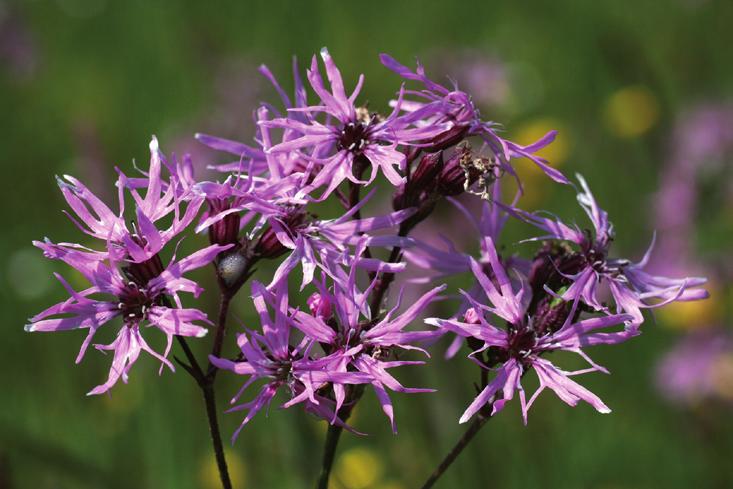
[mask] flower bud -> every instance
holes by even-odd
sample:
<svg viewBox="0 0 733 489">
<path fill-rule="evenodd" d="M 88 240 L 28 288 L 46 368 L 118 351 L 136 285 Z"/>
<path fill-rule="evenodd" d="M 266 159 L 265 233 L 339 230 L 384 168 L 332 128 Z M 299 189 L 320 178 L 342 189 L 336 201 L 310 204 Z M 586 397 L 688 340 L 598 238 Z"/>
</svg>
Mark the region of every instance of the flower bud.
<svg viewBox="0 0 733 489">
<path fill-rule="evenodd" d="M 254 247 L 254 251 L 257 256 L 267 259 L 275 259 L 287 252 L 288 250 L 278 239 L 272 227 L 268 226 L 262 234 Z"/>
<path fill-rule="evenodd" d="M 332 307 L 329 299 L 318 293 L 314 293 L 306 300 L 312 315 L 320 318 L 326 321 L 332 316 Z"/>
<path fill-rule="evenodd" d="M 441 151 L 436 153 L 428 154 L 423 156 L 413 172 L 409 176 L 406 183 L 398 188 L 393 198 L 393 207 L 396 211 L 411 207 L 418 207 L 427 196 L 435 188 L 437 176 L 443 168 L 444 164 Z"/>
<path fill-rule="evenodd" d="M 465 136 L 468 130 L 469 126 L 464 124 L 456 124 L 449 129 L 437 135 L 430 141 L 431 145 L 424 148 L 424 151 L 430 153 L 445 150 L 459 143 Z"/>
<path fill-rule="evenodd" d="M 464 314 L 464 322 L 471 324 L 480 324 L 480 316 L 478 312 L 473 308 L 469 308 Z"/>
<path fill-rule="evenodd" d="M 554 333 L 560 329 L 566 321 L 571 310 L 571 304 L 551 296 L 547 295 L 540 301 L 532 318 L 532 326 L 537 336 Z"/>
<path fill-rule="evenodd" d="M 240 213 L 236 212 L 227 215 L 220 220 L 212 224 L 208 229 L 210 242 L 214 244 L 224 245 L 237 243 L 239 235 L 241 218 Z M 228 199 L 206 199 L 209 205 L 210 213 L 215 214 L 228 210 L 230 207 L 230 203 Z"/>
</svg>

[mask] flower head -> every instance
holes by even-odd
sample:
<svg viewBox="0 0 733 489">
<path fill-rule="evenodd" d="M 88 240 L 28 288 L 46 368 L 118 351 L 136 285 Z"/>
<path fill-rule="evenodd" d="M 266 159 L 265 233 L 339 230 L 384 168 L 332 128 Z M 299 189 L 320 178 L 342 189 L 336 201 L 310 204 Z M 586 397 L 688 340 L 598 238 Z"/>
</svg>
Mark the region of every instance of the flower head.
<svg viewBox="0 0 733 489">
<path fill-rule="evenodd" d="M 356 283 L 356 269 L 352 267 L 347 277 L 334 280 L 333 288 L 329 291 L 324 282 L 318 283 L 318 304 L 329 303 L 328 315 L 307 313 L 303 311 L 293 311 L 293 325 L 322 346 L 328 352 L 354 352 L 350 360 L 342 366 L 345 371 L 357 371 L 367 375 L 385 414 L 389 419 L 393 430 L 396 434 L 393 406 L 387 390 L 405 393 L 433 392 L 433 389 L 411 388 L 405 387 L 388 371 L 393 368 L 410 365 L 420 365 L 425 362 L 396 359 L 400 351 L 415 350 L 428 353 L 416 344 L 439 337 L 443 333 L 432 330 L 405 330 L 429 304 L 438 298 L 445 286 L 436 287 L 425 294 L 403 312 L 398 314 L 401 300 L 380 319 L 373 318 L 367 301 L 376 281 L 372 282 L 366 291 L 360 291 Z M 336 405 L 339 409 L 346 397 L 342 386 L 334 386 Z M 363 251 L 363 241 L 357 252 L 358 257 Z"/>
<path fill-rule="evenodd" d="M 189 271 L 207 264 L 226 247 L 210 246 L 179 260 L 174 259 L 165 267 L 158 255 L 145 262 L 117 262 L 112 253 L 95 252 L 74 244 L 55 244 L 47 241 L 34 243 L 47 257 L 63 261 L 81 273 L 90 283 L 90 287 L 78 292 L 60 275 L 56 275 L 71 297 L 32 317 L 26 331 L 51 332 L 78 329 L 89 329 L 76 360 L 80 362 L 98 330 L 118 317 L 123 321 L 115 340 L 109 345 L 94 345 L 97 349 L 114 351 L 114 357 L 107 381 L 93 389 L 89 394 L 101 394 L 113 387 L 120 378 L 127 383 L 128 372 L 142 351 L 146 351 L 172 370 L 173 366 L 167 359 L 174 335 L 200 337 L 207 333 L 206 328 L 196 323 L 210 324 L 205 314 L 197 309 L 182 309 L 178 295 L 181 291 L 198 295 L 202 290 L 195 282 L 183 276 Z M 163 332 L 167 338 L 167 346 L 162 354 L 155 352 L 145 340 L 143 326 L 153 327 Z"/>
<path fill-rule="evenodd" d="M 524 287 L 515 290 L 492 245 L 489 253 L 490 277 L 474 259 L 470 267 L 489 301 L 486 305 L 465 294 L 472 306 L 472 311 L 466 314 L 464 320 L 429 318 L 426 323 L 484 343 L 469 356 L 483 368 L 494 370 L 496 375 L 483 389 L 462 415 L 460 422 L 464 423 L 488 404 L 492 407 L 491 415 L 496 414 L 518 391 L 524 419 L 526 424 L 528 411 L 536 398 L 546 388 L 552 389 L 567 405 L 575 406 L 581 399 L 603 413 L 611 412 L 607 406 L 595 395 L 572 380 L 571 376 L 594 371 L 608 372 L 596 364 L 581 349 L 599 344 L 615 344 L 625 341 L 639 332 L 632 329 L 612 332 L 598 331 L 631 320 L 631 316 L 624 314 L 582 319 L 577 318 L 577 303 L 562 302 L 529 315 Z M 569 351 L 579 355 L 589 363 L 589 368 L 572 372 L 564 371 L 542 357 L 544 353 L 560 350 Z M 521 381 L 522 375 L 533 369 L 541 382 L 539 389 L 527 400 Z M 500 327 L 487 317 L 491 315 L 504 321 L 507 327 Z"/>
<path fill-rule="evenodd" d="M 659 307 L 673 301 L 699 300 L 707 297 L 707 292 L 697 287 L 705 284 L 706 279 L 699 277 L 676 279 L 653 275 L 645 271 L 654 244 L 654 240 L 641 261 L 635 263 L 630 260 L 610 257 L 610 246 L 614 236 L 613 226 L 604 210 L 600 208 L 584 179 L 578 175 L 582 190 L 578 195 L 578 201 L 592 223 L 593 229 L 584 231 L 574 225 L 568 225 L 558 219 L 524 211 L 515 208 L 507 209 L 511 214 L 543 230 L 548 234 L 531 240 L 550 239 L 573 243 L 579 247 L 577 251 L 567 251 L 556 267 L 557 272 L 570 282 L 561 299 L 568 301 L 580 300 L 597 310 L 607 310 L 601 301 L 599 287 L 603 283 L 607 285 L 615 301 L 616 311 L 630 313 L 634 317 L 633 326 L 639 326 L 643 320 L 642 308 Z"/>
<path fill-rule="evenodd" d="M 237 342 L 242 353 L 242 359 L 236 361 L 210 356 L 211 361 L 216 367 L 250 377 L 231 402 L 235 404 L 251 384 L 262 379 L 264 385 L 251 401 L 236 405 L 230 411 L 246 411 L 245 417 L 231 439 L 234 441 L 243 427 L 264 407 L 270 404 L 279 389 L 283 389 L 291 397 L 282 407 L 289 407 L 302 403 L 307 410 L 335 424 L 346 426 L 337 416 L 339 406 L 333 407 L 333 403 L 327 396 L 328 385 L 343 389 L 343 385 L 367 383 L 370 379 L 367 375 L 357 372 L 348 372 L 344 367 L 359 348 L 318 356 L 314 356 L 314 346 L 312 338 L 306 337 L 292 345 L 291 328 L 292 319 L 288 304 L 287 287 L 282 285 L 270 292 L 259 282 L 253 282 L 252 288 L 254 304 L 260 319 L 261 332 L 251 330 L 238 335 Z M 274 316 L 270 316 L 268 309 L 272 309 Z"/>
<path fill-rule="evenodd" d="M 446 125 L 447 129 L 440 135 L 435 138 L 435 144 L 441 149 L 455 143 L 468 136 L 478 136 L 487 144 L 503 169 L 516 177 L 516 173 L 509 161 L 514 158 L 528 158 L 551 178 L 560 183 L 569 183 L 566 177 L 559 171 L 549 165 L 547 161 L 534 153 L 553 142 L 556 132 L 552 131 L 533 144 L 523 146 L 501 138 L 497 132 L 497 124 L 483 120 L 470 95 L 456 86 L 451 89 L 444 87 L 428 78 L 423 67 L 419 62 L 415 71 L 401 64 L 387 54 L 381 54 L 380 58 L 383 65 L 405 79 L 419 82 L 424 86 L 424 90 L 406 91 L 405 94 L 414 96 L 419 100 L 409 101 L 400 99 L 395 104 L 395 109 L 401 109 L 412 115 L 416 122 L 422 118 L 422 124 L 427 126 Z"/>
<path fill-rule="evenodd" d="M 405 159 L 405 155 L 396 148 L 400 145 L 408 145 L 434 136 L 443 130 L 440 125 L 416 127 L 412 124 L 414 118 L 398 116 L 399 106 L 385 119 L 354 104 L 364 81 L 362 74 L 353 93 L 347 96 L 341 74 L 325 47 L 320 53 L 325 67 L 329 86 L 323 81 L 315 55 L 307 74 L 310 84 L 320 101 L 320 105 L 293 109 L 289 112 L 319 114 L 329 116 L 325 123 L 310 117 L 306 122 L 290 116 L 261 122 L 265 127 L 278 127 L 301 133 L 299 138 L 285 140 L 269 149 L 270 152 L 283 153 L 298 151 L 306 157 L 318 162 L 320 166 L 309 188 L 314 189 L 323 186 L 327 187 L 320 199 L 326 198 L 342 182 L 347 179 L 358 184 L 368 184 L 373 182 L 379 169 L 395 187 L 403 182 L 403 178 L 398 172 Z M 361 180 L 361 172 L 366 169 L 365 165 L 371 165 L 371 174 L 365 181 Z"/>
</svg>

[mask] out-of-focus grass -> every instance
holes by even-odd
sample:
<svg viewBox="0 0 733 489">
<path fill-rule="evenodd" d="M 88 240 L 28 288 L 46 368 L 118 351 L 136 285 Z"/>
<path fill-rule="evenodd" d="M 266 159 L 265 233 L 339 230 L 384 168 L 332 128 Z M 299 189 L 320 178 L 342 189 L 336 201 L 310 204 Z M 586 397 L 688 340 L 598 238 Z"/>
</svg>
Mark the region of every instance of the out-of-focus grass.
<svg viewBox="0 0 733 489">
<path fill-rule="evenodd" d="M 368 78 L 363 98 L 381 110 L 400 82 L 380 66 L 376 55 L 384 50 L 405 61 L 465 50 L 499 57 L 514 70 L 507 102 L 485 117 L 504 122 L 509 137 L 528 138 L 549 120 L 560 122 L 564 172 L 582 171 L 617 225 L 617 250 L 639 256 L 651 236 L 649 202 L 669 153 L 671 124 L 682 110 L 700 101 L 730 99 L 733 76 L 728 50 L 733 4 L 724 1 L 616 2 L 480 2 L 455 5 L 443 2 L 338 4 L 330 2 L 232 2 L 226 5 L 190 1 L 177 5 L 138 1 L 62 0 L 0 4 L 4 12 L 10 12 L 37 59 L 31 74 L 19 76 L 5 64 L 0 70 L 1 130 L 0 156 L 5 185 L 0 195 L 4 227 L 0 248 L 0 297 L 5 335 L 0 343 L 2 406 L 0 410 L 0 485 L 19 488 L 216 487 L 201 399 L 185 373 L 157 375 L 157 365 L 147 357 L 134 366 L 129 385 L 115 387 L 111 398 L 88 398 L 83 395 L 103 378 L 109 359 L 91 351 L 81 366 L 72 364 L 83 334 L 27 335 L 21 329 L 27 318 L 64 296 L 49 274 L 65 268 L 39 260 L 29 241 L 47 236 L 59 241 L 81 239 L 60 211 L 64 207 L 52 175 L 74 173 L 111 198 L 115 164 L 130 171 L 132 158 L 145 162 L 149 136 L 157 133 L 165 151 L 184 151 L 195 130 L 243 139 L 251 137 L 250 111 L 229 115 L 227 100 L 241 100 L 256 87 L 256 64 L 267 62 L 289 87 L 288 66 L 293 53 L 304 62 L 326 44 L 350 83 L 363 71 Z M 445 477 L 441 487 L 675 488 L 724 487 L 731 482 L 727 460 L 733 452 L 733 427 L 729 410 L 712 405 L 689 411 L 664 403 L 654 391 L 651 380 L 655 362 L 676 337 L 662 319 L 647 325 L 643 336 L 628 345 L 596 351 L 594 357 L 614 374 L 590 376 L 583 381 L 615 410 L 610 416 L 598 415 L 585 405 L 572 410 L 547 393 L 532 411 L 528 428 L 522 425 L 517 406 L 511 405 L 491 423 Z M 473 365 L 461 358 L 445 362 L 438 347 L 430 365 L 400 374 L 406 384 L 438 387 L 437 395 L 393 396 L 400 434 L 394 437 L 371 394 L 358 407 L 355 423 L 370 437 L 344 436 L 337 480 L 339 487 L 416 487 L 461 433 L 457 419 L 472 397 Z M 297 488 L 311 486 L 320 460 L 324 425 L 295 410 L 272 410 L 269 417 L 258 415 L 229 453 L 239 487 Z M 549 205 L 563 217 L 582 219 L 571 192 L 529 174 L 539 199 L 530 207 Z M 705 209 L 716 216 L 698 241 L 710 254 L 726 248 L 731 210 Z M 222 374 L 219 389 L 222 407 L 238 386 L 237 380 Z M 509 245 L 532 230 L 513 223 L 503 244 Z M 222 83 L 222 74 L 232 65 L 243 66 L 244 75 Z M 240 417 L 221 415 L 225 437 L 234 430 Z M 235 310 L 245 322 L 253 321 L 243 295 Z M 219 156 L 199 150 L 195 153 L 218 161 Z"/>
</svg>

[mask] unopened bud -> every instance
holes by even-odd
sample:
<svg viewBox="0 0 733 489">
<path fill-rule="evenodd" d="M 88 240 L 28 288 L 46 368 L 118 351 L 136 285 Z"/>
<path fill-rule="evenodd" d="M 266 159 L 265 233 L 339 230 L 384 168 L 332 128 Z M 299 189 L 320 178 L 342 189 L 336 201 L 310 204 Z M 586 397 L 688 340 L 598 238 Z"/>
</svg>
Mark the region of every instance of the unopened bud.
<svg viewBox="0 0 733 489">
<path fill-rule="evenodd" d="M 406 183 L 398 188 L 393 198 L 393 207 L 396 211 L 411 207 L 418 207 L 429 195 L 435 189 L 437 176 L 443 168 L 444 164 L 441 151 L 436 153 L 428 154 L 423 156 L 413 172 L 409 176 Z"/>
<path fill-rule="evenodd" d="M 255 246 L 254 251 L 257 256 L 267 259 L 275 259 L 287 252 L 288 250 L 278 239 L 272 227 L 268 226 L 260 237 Z"/>
<path fill-rule="evenodd" d="M 469 308 L 464 314 L 464 322 L 468 323 L 469 324 L 480 324 L 481 322 L 481 318 L 478 312 L 473 308 Z"/>
<path fill-rule="evenodd" d="M 208 230 L 210 242 L 213 244 L 225 245 L 230 244 L 236 244 L 238 240 L 240 228 L 241 217 L 239 213 L 235 212 L 227 215 L 218 221 L 209 226 Z M 228 200 L 218 199 L 208 199 L 209 207 L 211 213 L 217 213 L 230 209 L 230 204 Z"/>
<path fill-rule="evenodd" d="M 430 141 L 431 145 L 424 148 L 425 152 L 438 152 L 449 148 L 459 143 L 465 136 L 470 126 L 462 124 L 457 124 L 449 129 L 437 135 Z"/>
<path fill-rule="evenodd" d="M 332 307 L 329 299 L 325 297 L 318 293 L 314 293 L 306 300 L 312 315 L 316 317 L 322 318 L 323 320 L 327 320 L 331 317 L 332 313 Z"/>
</svg>

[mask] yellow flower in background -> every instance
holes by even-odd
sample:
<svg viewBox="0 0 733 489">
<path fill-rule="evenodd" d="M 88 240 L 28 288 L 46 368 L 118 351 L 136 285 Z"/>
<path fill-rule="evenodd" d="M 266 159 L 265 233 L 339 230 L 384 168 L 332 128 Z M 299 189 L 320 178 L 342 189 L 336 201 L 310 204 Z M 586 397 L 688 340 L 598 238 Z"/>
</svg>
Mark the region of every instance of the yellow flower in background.
<svg viewBox="0 0 733 489">
<path fill-rule="evenodd" d="M 631 138 L 640 136 L 649 130 L 657 123 L 659 116 L 659 108 L 657 99 L 650 90 L 642 86 L 629 86 L 616 91 L 609 97 L 604 110 L 604 117 L 607 127 L 614 135 L 624 138 Z"/>
<path fill-rule="evenodd" d="M 202 462 L 199 474 L 200 487 L 204 489 L 221 489 L 221 483 L 215 457 L 212 452 L 206 456 Z M 225 448 L 225 454 L 230 477 L 233 487 L 240 489 L 245 488 L 246 478 L 246 468 L 241 458 L 234 451 Z"/>
<path fill-rule="evenodd" d="M 374 451 L 365 448 L 357 447 L 345 451 L 337 461 L 334 469 L 334 473 L 341 486 L 345 489 L 363 489 L 371 487 L 376 487 L 375 485 L 380 479 L 384 471 L 384 467 L 381 460 Z"/>
<path fill-rule="evenodd" d="M 704 300 L 688 301 L 676 301 L 655 310 L 655 314 L 660 324 L 677 329 L 690 330 L 705 328 L 710 326 L 719 321 L 722 314 L 723 305 L 720 298 L 720 291 L 713 282 L 706 284 L 705 288 L 710 292 L 710 297 Z"/>
<path fill-rule="evenodd" d="M 568 131 L 562 122 L 553 118 L 538 118 L 530 121 L 520 126 L 517 131 L 512 140 L 518 144 L 523 145 L 534 143 L 550 131 L 554 130 L 558 131 L 556 138 L 552 143 L 536 153 L 539 156 L 548 160 L 553 167 L 560 167 L 567 159 L 570 149 L 570 140 Z M 528 166 L 537 167 L 530 162 L 527 162 Z"/>
<path fill-rule="evenodd" d="M 518 144 L 527 145 L 536 141 L 552 130 L 558 130 L 556 138 L 551 144 L 536 153 L 539 156 L 547 160 L 551 166 L 558 168 L 566 161 L 570 152 L 571 144 L 569 132 L 561 121 L 551 118 L 537 118 L 519 126 L 517 132 L 510 138 Z M 546 195 L 546 190 L 553 182 L 534 164 L 530 160 L 522 159 L 511 162 L 525 187 L 525 194 L 520 202 L 524 208 L 536 208 Z M 515 187 L 514 182 L 509 182 L 512 178 L 508 178 L 504 180 L 513 190 L 505 190 L 513 194 Z"/>
</svg>

